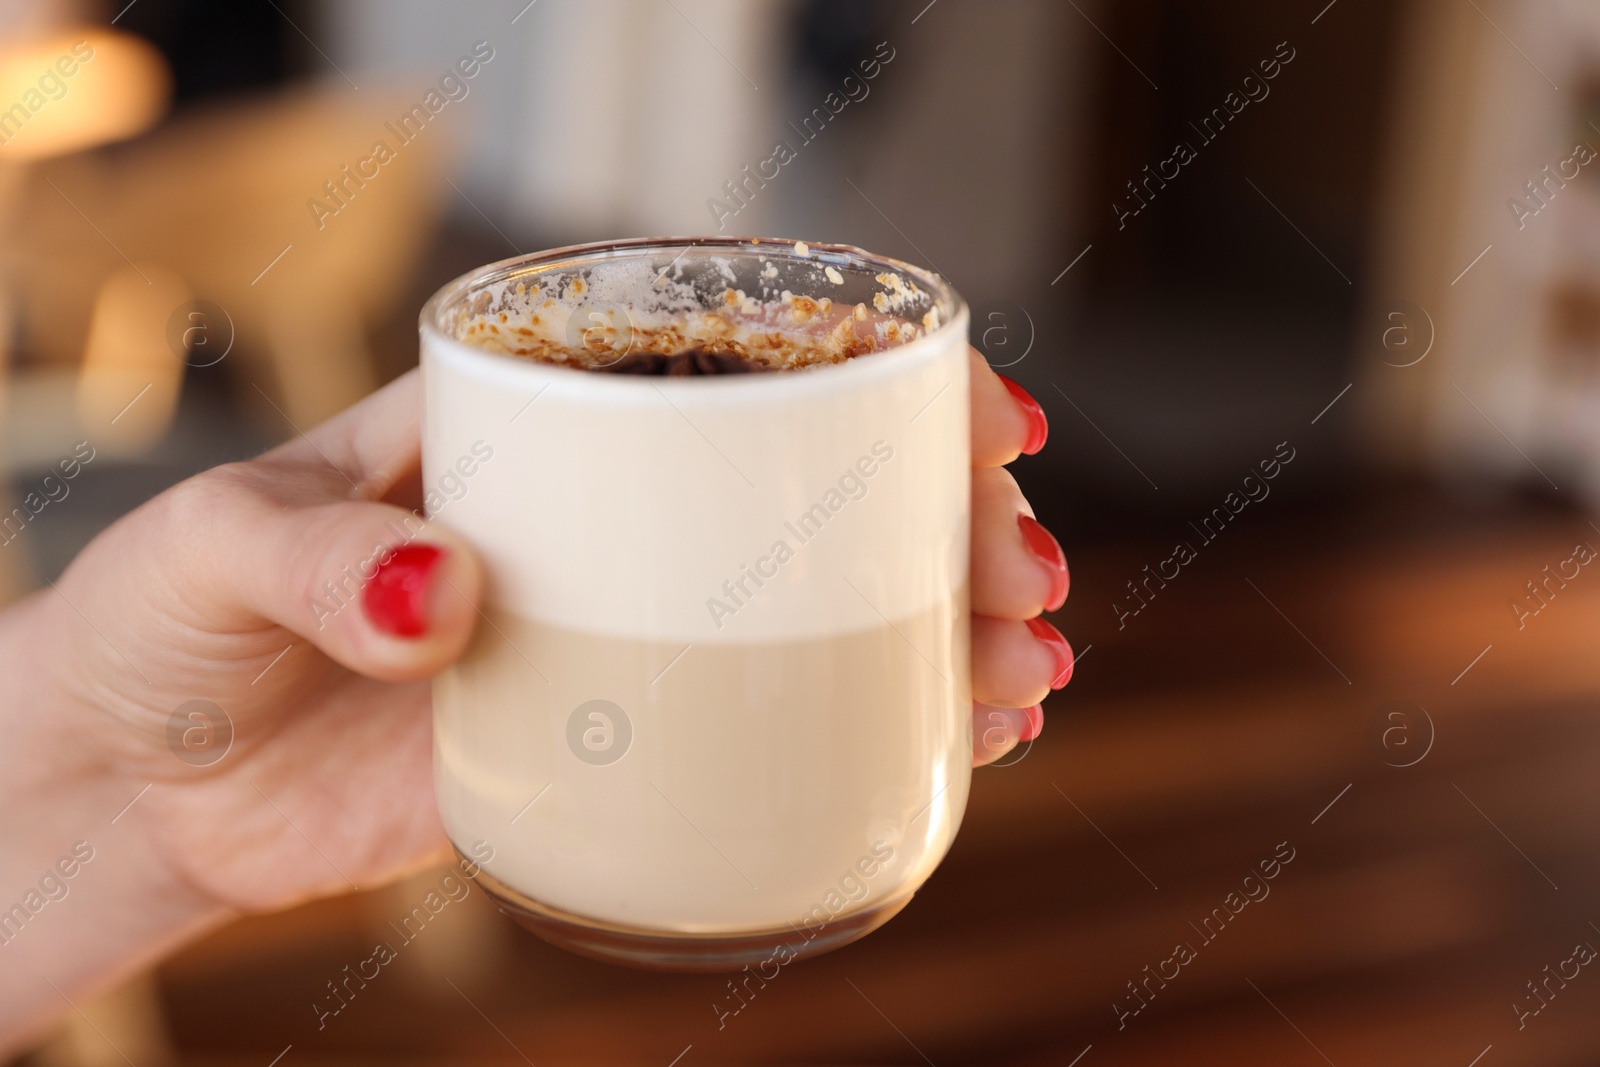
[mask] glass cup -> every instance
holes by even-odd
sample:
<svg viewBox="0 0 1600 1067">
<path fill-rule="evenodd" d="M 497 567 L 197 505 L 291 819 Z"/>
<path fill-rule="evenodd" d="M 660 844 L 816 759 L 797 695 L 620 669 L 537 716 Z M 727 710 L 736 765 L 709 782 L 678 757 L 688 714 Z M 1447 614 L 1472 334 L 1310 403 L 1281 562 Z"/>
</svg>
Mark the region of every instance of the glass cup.
<svg viewBox="0 0 1600 1067">
<path fill-rule="evenodd" d="M 422 309 L 420 328 L 424 393 L 423 468 L 429 515 L 471 543 L 487 568 L 484 619 L 466 655 L 435 681 L 435 784 L 440 814 L 456 849 L 483 867 L 479 882 L 505 911 L 546 939 L 579 953 L 638 966 L 699 971 L 774 966 L 863 937 L 902 909 L 948 850 L 966 805 L 971 761 L 968 596 L 970 466 L 966 305 L 931 272 L 851 247 L 717 238 L 624 241 L 557 250 L 487 265 L 445 286 Z M 826 330 L 904 342 L 839 363 L 777 373 L 650 378 L 584 371 L 511 354 L 535 333 L 602 366 L 635 352 L 662 329 L 719 327 L 742 311 L 765 314 L 772 333 L 816 337 Z"/>
</svg>

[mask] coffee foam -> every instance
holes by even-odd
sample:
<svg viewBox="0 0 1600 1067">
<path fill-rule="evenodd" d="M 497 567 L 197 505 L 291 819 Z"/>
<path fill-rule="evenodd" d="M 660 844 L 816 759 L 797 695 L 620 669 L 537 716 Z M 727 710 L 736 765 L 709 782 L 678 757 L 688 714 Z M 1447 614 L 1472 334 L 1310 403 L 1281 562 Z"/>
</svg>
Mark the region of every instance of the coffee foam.
<svg viewBox="0 0 1600 1067">
<path fill-rule="evenodd" d="M 499 353 L 583 369 L 607 366 L 634 352 L 673 355 L 691 349 L 746 359 L 767 369 L 798 370 L 834 364 L 906 344 L 940 326 L 939 306 L 913 280 L 889 271 L 871 276 L 877 287 L 864 302 L 840 302 L 823 290 L 843 287 L 847 278 L 834 264 L 816 263 L 809 295 L 778 287 L 779 270 L 771 260 L 762 260 L 763 269 L 743 287 L 729 257 L 708 256 L 690 277 L 680 262 L 660 268 L 640 258 L 596 262 L 571 270 L 550 268 L 482 291 L 446 318 L 445 329 L 458 340 Z M 852 280 L 860 283 L 866 276 L 857 270 Z"/>
</svg>

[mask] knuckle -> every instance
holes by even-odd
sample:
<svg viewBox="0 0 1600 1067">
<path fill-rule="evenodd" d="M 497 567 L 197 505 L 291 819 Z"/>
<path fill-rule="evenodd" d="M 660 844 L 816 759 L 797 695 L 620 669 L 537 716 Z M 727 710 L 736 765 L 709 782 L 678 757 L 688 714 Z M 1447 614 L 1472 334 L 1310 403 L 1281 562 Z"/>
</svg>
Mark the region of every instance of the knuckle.
<svg viewBox="0 0 1600 1067">
<path fill-rule="evenodd" d="M 194 536 L 195 532 L 211 529 L 239 512 L 255 493 L 244 463 L 235 463 L 212 468 L 182 481 L 162 493 L 154 502 L 161 517 L 167 525 L 186 538 Z"/>
<path fill-rule="evenodd" d="M 229 559 L 258 522 L 260 496 L 251 485 L 243 464 L 231 464 L 204 471 L 169 487 L 129 518 L 135 538 L 150 551 L 152 562 L 178 587 L 192 591 L 210 591 L 229 579 Z"/>
</svg>

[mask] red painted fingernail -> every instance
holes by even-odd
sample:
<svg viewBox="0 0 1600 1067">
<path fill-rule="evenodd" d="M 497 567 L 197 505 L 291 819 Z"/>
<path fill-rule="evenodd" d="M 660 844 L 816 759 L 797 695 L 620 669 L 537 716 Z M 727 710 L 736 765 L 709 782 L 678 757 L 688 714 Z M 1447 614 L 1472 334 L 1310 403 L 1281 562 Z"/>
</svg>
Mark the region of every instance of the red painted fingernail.
<svg viewBox="0 0 1600 1067">
<path fill-rule="evenodd" d="M 1060 545 L 1044 526 L 1028 514 L 1019 514 L 1018 521 L 1024 542 L 1030 551 L 1051 570 L 1052 587 L 1049 601 L 1045 606 L 1046 611 L 1054 611 L 1060 608 L 1067 598 L 1070 581 L 1067 563 Z"/>
<path fill-rule="evenodd" d="M 379 566 L 375 574 L 363 589 L 362 602 L 365 614 L 375 628 L 386 633 L 406 638 L 418 637 L 426 633 L 428 626 L 426 610 L 432 574 L 444 557 L 444 551 L 435 545 L 410 544 L 395 549 Z"/>
<path fill-rule="evenodd" d="M 1022 386 L 1004 375 L 997 375 L 1024 412 L 1028 422 L 1028 435 L 1022 450 L 1023 454 L 1034 455 L 1042 449 L 1048 437 L 1048 423 L 1047 418 L 1041 406 Z"/>
<path fill-rule="evenodd" d="M 1028 742 L 1037 738 L 1042 731 L 1043 721 L 1042 705 L 1035 705 L 1021 710 L 1025 721 L 1018 738 L 1019 742 Z"/>
<path fill-rule="evenodd" d="M 1034 637 L 1049 648 L 1056 661 L 1056 674 L 1050 685 L 1050 689 L 1057 690 L 1065 686 L 1071 678 L 1074 664 L 1074 654 L 1068 642 L 1058 630 L 1040 616 L 1026 621 L 1027 625 Z"/>
</svg>

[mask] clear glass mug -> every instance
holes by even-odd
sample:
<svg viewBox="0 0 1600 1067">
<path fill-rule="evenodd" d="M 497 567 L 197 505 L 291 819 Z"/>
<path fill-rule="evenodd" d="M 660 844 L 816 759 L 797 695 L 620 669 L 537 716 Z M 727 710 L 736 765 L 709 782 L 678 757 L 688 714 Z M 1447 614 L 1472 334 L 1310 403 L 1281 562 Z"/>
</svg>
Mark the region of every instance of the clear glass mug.
<svg viewBox="0 0 1600 1067">
<path fill-rule="evenodd" d="M 945 281 L 923 269 L 848 247 L 718 238 L 629 241 L 555 250 L 481 267 L 441 289 L 422 310 L 423 471 L 431 516 L 470 542 L 487 567 L 484 621 L 464 658 L 435 681 L 435 779 L 440 815 L 457 850 L 483 863 L 479 882 L 512 917 L 554 943 L 600 959 L 666 969 L 731 970 L 834 948 L 870 932 L 901 910 L 948 850 L 967 803 L 971 757 L 968 601 L 970 466 L 966 306 Z M 761 293 L 789 302 L 793 318 L 853 319 L 864 332 L 894 311 L 915 339 L 847 362 L 782 373 L 653 378 L 581 371 L 490 350 L 459 335 L 515 348 L 517 321 L 619 359 L 663 316 L 708 315 Z"/>
</svg>

